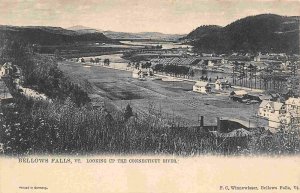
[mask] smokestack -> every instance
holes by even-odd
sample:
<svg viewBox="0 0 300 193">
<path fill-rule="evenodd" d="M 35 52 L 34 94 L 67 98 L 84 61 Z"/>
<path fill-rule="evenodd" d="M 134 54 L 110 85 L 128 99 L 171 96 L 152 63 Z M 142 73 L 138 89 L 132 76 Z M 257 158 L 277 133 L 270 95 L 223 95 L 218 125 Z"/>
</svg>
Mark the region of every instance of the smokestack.
<svg viewBox="0 0 300 193">
<path fill-rule="evenodd" d="M 221 128 L 220 118 L 219 117 L 215 118 L 217 119 L 217 131 L 220 132 Z"/>
<path fill-rule="evenodd" d="M 201 116 L 200 119 L 200 127 L 203 127 L 204 125 L 204 116 Z"/>
</svg>

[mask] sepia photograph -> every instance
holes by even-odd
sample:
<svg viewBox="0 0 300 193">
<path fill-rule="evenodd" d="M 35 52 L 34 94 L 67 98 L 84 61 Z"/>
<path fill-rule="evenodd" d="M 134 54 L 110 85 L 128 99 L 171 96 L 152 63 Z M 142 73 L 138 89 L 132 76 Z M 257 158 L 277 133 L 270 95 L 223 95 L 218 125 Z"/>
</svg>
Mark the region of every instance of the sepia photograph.
<svg viewBox="0 0 300 193">
<path fill-rule="evenodd" d="M 300 0 L 137 0 L 81 0 L 77 1 L 63 0 L 0 0 L 0 159 L 20 164 L 29 163 L 74 163 L 73 158 L 84 158 L 85 163 L 124 163 L 133 165 L 162 163 L 179 165 L 186 160 L 209 156 L 211 160 L 266 157 L 276 164 L 286 158 L 300 156 Z M 298 168 L 294 174 L 297 184 L 286 187 L 284 183 L 274 189 L 265 184 L 239 189 L 221 184 L 210 191 L 197 188 L 197 192 L 260 191 L 300 191 L 300 174 Z M 29 192 L 24 184 L 18 184 L 16 192 Z M 197 161 L 198 166 L 202 164 L 209 168 L 209 159 L 204 161 Z M 123 159 L 107 159 L 102 156 L 116 156 Z M 116 192 L 134 192 L 129 188 Z M 159 160 L 162 155 L 171 159 Z M 34 193 L 43 190 L 35 187 Z M 291 167 L 300 162 L 292 161 Z M 6 166 L 0 162 L 0 170 Z M 178 192 L 168 189 L 163 192 Z M 80 159 L 76 159 L 75 163 L 81 163 Z M 137 159 L 126 159 L 133 156 Z"/>
</svg>

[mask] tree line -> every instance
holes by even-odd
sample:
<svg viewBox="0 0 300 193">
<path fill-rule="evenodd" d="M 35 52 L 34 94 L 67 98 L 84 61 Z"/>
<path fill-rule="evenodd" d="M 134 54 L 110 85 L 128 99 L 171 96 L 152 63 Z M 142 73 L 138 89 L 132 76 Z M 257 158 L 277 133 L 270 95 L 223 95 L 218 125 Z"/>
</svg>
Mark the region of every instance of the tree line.
<svg viewBox="0 0 300 193">
<path fill-rule="evenodd" d="M 189 76 L 193 77 L 194 75 L 194 71 L 191 67 L 176 65 L 170 64 L 166 65 L 160 64 L 158 64 L 153 67 L 154 72 L 155 71 L 162 72 L 176 76 L 180 75 L 183 76 Z"/>
</svg>

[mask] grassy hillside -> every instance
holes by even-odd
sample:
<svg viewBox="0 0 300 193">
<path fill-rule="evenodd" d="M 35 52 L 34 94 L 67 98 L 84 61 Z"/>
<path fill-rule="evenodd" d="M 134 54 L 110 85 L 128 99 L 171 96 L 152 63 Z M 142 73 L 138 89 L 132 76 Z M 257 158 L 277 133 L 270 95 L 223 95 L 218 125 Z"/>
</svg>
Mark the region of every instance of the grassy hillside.
<svg viewBox="0 0 300 193">
<path fill-rule="evenodd" d="M 267 52 L 276 52 L 299 53 L 299 22 L 296 20 L 300 17 L 288 17 L 271 14 L 263 14 L 261 15 L 251 16 L 236 21 L 224 27 L 214 26 L 202 26 L 193 31 L 184 38 L 182 39 L 190 42 L 194 46 L 196 51 L 209 52 L 228 52 L 235 51 L 256 52 L 260 51 Z"/>
</svg>

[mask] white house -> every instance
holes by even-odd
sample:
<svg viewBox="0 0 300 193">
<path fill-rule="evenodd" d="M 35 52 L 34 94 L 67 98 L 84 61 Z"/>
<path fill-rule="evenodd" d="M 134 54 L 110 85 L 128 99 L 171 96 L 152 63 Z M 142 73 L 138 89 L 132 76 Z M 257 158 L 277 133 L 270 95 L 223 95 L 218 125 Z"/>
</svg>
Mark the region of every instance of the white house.
<svg viewBox="0 0 300 193">
<path fill-rule="evenodd" d="M 7 62 L 1 66 L 0 64 L 0 78 L 7 75 L 11 74 L 13 71 L 12 63 L 10 62 Z"/>
<path fill-rule="evenodd" d="M 154 74 L 152 69 L 151 68 L 145 69 L 146 68 L 142 68 L 140 69 L 134 69 L 132 73 L 132 77 L 135 78 L 145 78 L 145 76 L 153 76 Z"/>
<path fill-rule="evenodd" d="M 210 87 L 208 82 L 201 81 L 197 81 L 195 85 L 193 87 L 193 91 L 195 92 L 204 93 L 206 94 L 211 92 L 211 87 Z"/>
<path fill-rule="evenodd" d="M 289 99 L 285 101 L 286 108 L 287 112 L 289 112 L 299 116 L 300 118 L 300 98 L 298 98 L 290 97 Z"/>
<path fill-rule="evenodd" d="M 280 102 L 276 102 L 272 101 L 263 100 L 260 105 L 259 108 L 258 115 L 267 119 L 273 118 L 276 117 L 278 118 L 279 116 L 284 114 L 286 113 L 286 109 L 284 104 Z"/>
<path fill-rule="evenodd" d="M 218 90 L 225 90 L 231 87 L 231 86 L 228 80 L 222 79 L 218 79 L 217 81 L 216 79 L 215 85 L 215 89 Z"/>
<path fill-rule="evenodd" d="M 214 67 L 216 65 L 210 60 L 208 60 L 207 65 L 209 67 Z"/>
<path fill-rule="evenodd" d="M 272 128 L 278 129 L 283 128 L 289 129 L 291 127 L 298 126 L 299 128 L 300 124 L 300 98 L 298 98 L 290 97 L 289 99 L 285 101 L 285 105 L 284 103 L 263 100 L 259 107 L 258 116 L 259 116 L 268 120 L 269 122 L 269 127 Z"/>
<path fill-rule="evenodd" d="M 258 115 L 259 116 L 268 120 L 269 122 L 269 127 L 277 129 L 282 125 L 282 121 L 284 117 L 285 115 L 286 117 L 286 108 L 284 104 L 279 102 L 275 102 L 271 101 L 263 100 L 259 106 Z"/>
</svg>

